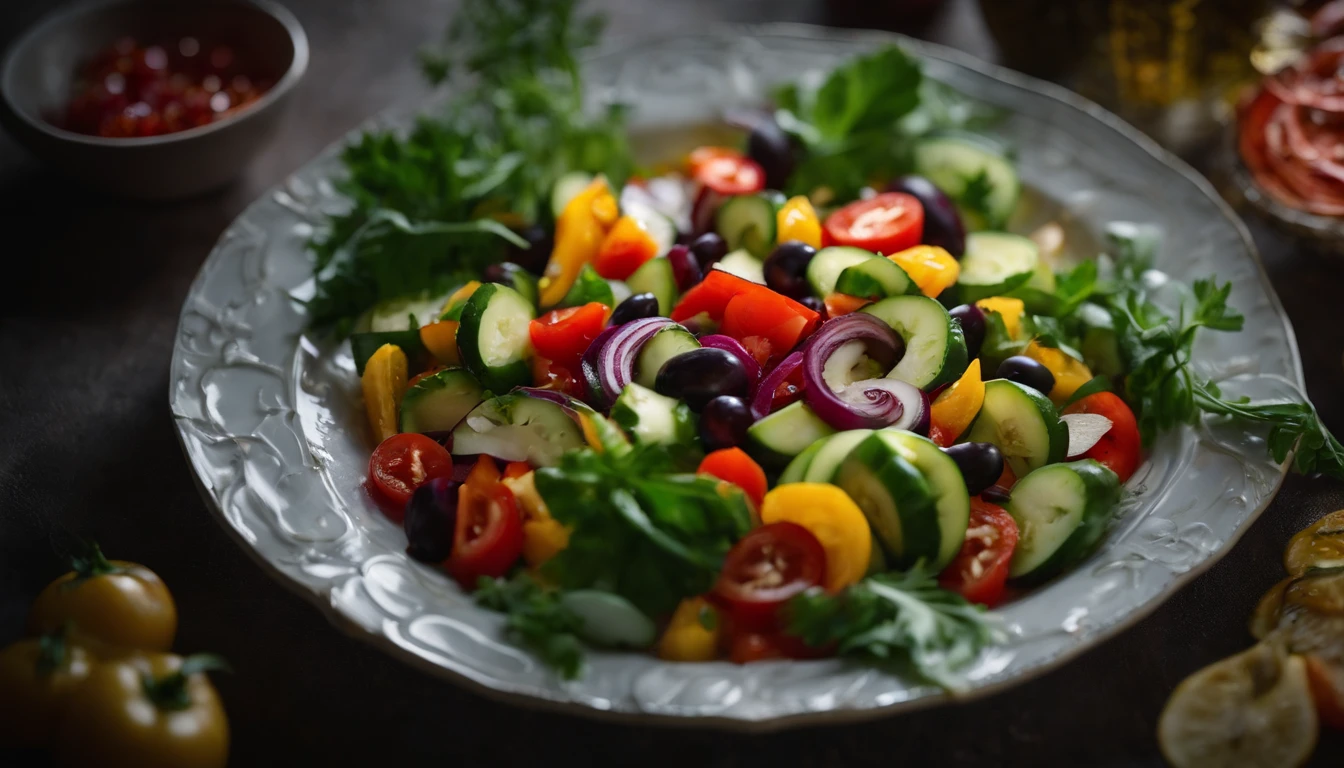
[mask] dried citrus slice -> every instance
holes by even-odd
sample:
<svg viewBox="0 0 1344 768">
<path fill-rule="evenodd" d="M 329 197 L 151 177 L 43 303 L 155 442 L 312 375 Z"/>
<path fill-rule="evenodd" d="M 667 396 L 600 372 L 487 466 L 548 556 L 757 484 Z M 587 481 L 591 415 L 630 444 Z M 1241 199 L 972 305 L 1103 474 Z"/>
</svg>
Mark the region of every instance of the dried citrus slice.
<svg viewBox="0 0 1344 768">
<path fill-rule="evenodd" d="M 1299 576 L 1314 568 L 1332 568 L 1344 566 L 1344 510 L 1338 510 L 1327 515 L 1309 527 L 1294 535 L 1286 548 L 1284 562 L 1288 573 L 1293 576 Z"/>
<path fill-rule="evenodd" d="M 1305 575 L 1295 579 L 1284 589 L 1284 605 L 1301 607 L 1324 616 L 1344 616 L 1344 567 L 1322 570 L 1313 569 Z"/>
<path fill-rule="evenodd" d="M 1285 590 L 1293 581 L 1292 577 L 1283 580 L 1267 591 L 1258 603 L 1252 615 L 1249 626 L 1251 634 L 1258 640 L 1263 640 L 1278 628 L 1283 611 Z"/>
<path fill-rule="evenodd" d="M 1258 644 L 1249 650 L 1205 667 L 1184 680 L 1171 696 L 1159 720 L 1158 738 L 1163 754 L 1175 768 L 1290 768 L 1302 764 L 1311 754 L 1317 738 L 1317 717 L 1308 683 L 1305 662 L 1300 656 L 1287 656 L 1269 644 Z"/>
</svg>

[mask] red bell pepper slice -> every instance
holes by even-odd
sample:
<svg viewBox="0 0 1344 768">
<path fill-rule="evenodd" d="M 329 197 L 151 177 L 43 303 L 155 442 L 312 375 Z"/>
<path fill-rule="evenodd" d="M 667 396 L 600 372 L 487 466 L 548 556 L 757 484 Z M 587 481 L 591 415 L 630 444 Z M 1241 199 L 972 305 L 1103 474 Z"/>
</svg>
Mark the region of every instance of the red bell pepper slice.
<svg viewBox="0 0 1344 768">
<path fill-rule="evenodd" d="M 686 293 L 671 312 L 671 319 L 680 322 L 703 313 L 715 322 L 722 324 L 720 331 L 740 341 L 752 336 L 762 337 L 769 342 L 774 353 L 784 355 L 815 329 L 821 317 L 815 311 L 766 287 L 717 269 L 710 271 L 703 281 Z"/>
</svg>

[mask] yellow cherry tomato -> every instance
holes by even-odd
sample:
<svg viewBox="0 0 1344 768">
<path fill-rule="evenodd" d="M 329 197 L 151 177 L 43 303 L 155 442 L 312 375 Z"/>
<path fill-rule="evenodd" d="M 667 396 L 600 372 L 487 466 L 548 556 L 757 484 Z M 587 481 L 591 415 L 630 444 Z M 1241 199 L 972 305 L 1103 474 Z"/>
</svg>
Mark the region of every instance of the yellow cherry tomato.
<svg viewBox="0 0 1344 768">
<path fill-rule="evenodd" d="M 540 304 L 543 308 L 549 308 L 560 302 L 568 292 L 584 264 L 592 262 L 597 255 L 609 228 L 619 217 L 618 206 L 605 179 L 599 176 L 565 206 L 556 223 L 554 248 L 539 284 Z"/>
<path fill-rule="evenodd" d="M 0 651 L 0 748 L 45 747 L 49 742 L 72 694 L 87 677 L 94 664 L 92 657 L 81 647 L 72 644 L 63 630 L 37 638 L 21 640 Z"/>
<path fill-rule="evenodd" d="M 682 599 L 658 643 L 658 655 L 665 660 L 687 662 L 710 661 L 716 657 L 719 637 L 719 618 L 714 608 L 702 597 Z"/>
<path fill-rule="evenodd" d="M 1313 568 L 1334 568 L 1344 566 L 1344 510 L 1338 510 L 1327 515 L 1312 525 L 1293 536 L 1285 550 L 1284 561 L 1288 573 L 1293 576 L 1301 576 Z"/>
<path fill-rule="evenodd" d="M 407 388 L 409 363 L 406 355 L 397 345 L 384 344 L 369 358 L 361 378 L 362 392 L 368 420 L 375 439 L 380 442 L 398 433 L 398 411 L 401 400 Z"/>
<path fill-rule="evenodd" d="M 163 651 L 171 647 L 176 630 L 177 614 L 174 601 L 163 581 L 150 569 L 130 562 L 107 560 L 95 545 L 88 556 L 74 560 L 74 570 L 54 580 L 36 598 L 30 612 L 28 626 L 31 634 L 47 634 L 70 625 L 82 644 L 100 654 L 103 650 L 128 649 Z"/>
<path fill-rule="evenodd" d="M 229 738 L 228 722 L 215 690 L 204 672 L 212 666 L 213 657 L 195 656 L 186 659 L 170 654 L 149 654 L 96 666 L 70 702 L 52 748 L 59 764 L 72 767 L 97 766 L 108 768 L 224 768 L 227 762 Z"/>
<path fill-rule="evenodd" d="M 501 481 L 513 493 L 523 517 L 523 557 L 529 566 L 536 567 L 551 559 L 568 545 L 569 529 L 552 517 L 547 506 L 536 489 L 534 471 L 514 478 L 505 478 Z"/>
<path fill-rule="evenodd" d="M 1071 397 L 1077 389 L 1092 379 L 1093 374 L 1086 364 L 1059 349 L 1043 346 L 1032 340 L 1022 354 L 1044 365 L 1053 374 L 1055 383 L 1048 395 L 1056 405 L 1061 405 Z"/>
<path fill-rule="evenodd" d="M 790 522 L 803 526 L 819 540 L 826 554 L 826 574 L 823 585 L 828 591 L 837 591 L 862 579 L 867 571 L 872 549 L 872 534 L 864 514 L 845 492 L 836 486 L 825 483 L 791 483 L 778 486 L 765 495 L 760 511 L 761 523 Z"/>
<path fill-rule="evenodd" d="M 930 438 L 941 447 L 950 446 L 968 428 L 982 407 L 985 395 L 985 385 L 982 379 L 980 359 L 973 360 L 960 378 L 941 393 L 932 403 L 930 413 Z"/>
<path fill-rule="evenodd" d="M 1009 297 L 991 297 L 977 301 L 976 306 L 986 312 L 995 312 L 1000 316 L 1011 339 L 1017 339 L 1020 331 L 1021 320 L 1025 312 L 1024 302 L 1020 299 Z"/>
<path fill-rule="evenodd" d="M 924 295 L 935 298 L 957 281 L 960 273 L 959 262 L 944 249 L 938 246 L 920 245 L 887 256 L 904 270 Z"/>
<path fill-rule="evenodd" d="M 434 358 L 442 364 L 452 366 L 461 365 L 461 359 L 459 349 L 456 342 L 456 334 L 460 323 L 456 321 L 445 320 L 428 324 L 420 328 L 419 334 L 422 343 Z"/>
<path fill-rule="evenodd" d="M 809 199 L 805 196 L 796 196 L 786 201 L 777 212 L 777 242 L 781 243 L 792 240 L 803 242 L 815 248 L 820 248 L 822 243 L 822 230 L 820 221 Z"/>
</svg>

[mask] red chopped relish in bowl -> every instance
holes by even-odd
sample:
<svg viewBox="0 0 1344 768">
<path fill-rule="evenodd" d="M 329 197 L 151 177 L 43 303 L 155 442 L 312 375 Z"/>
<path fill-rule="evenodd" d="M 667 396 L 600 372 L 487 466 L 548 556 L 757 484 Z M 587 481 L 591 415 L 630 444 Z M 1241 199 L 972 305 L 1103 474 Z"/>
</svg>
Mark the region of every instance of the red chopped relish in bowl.
<svg viewBox="0 0 1344 768">
<path fill-rule="evenodd" d="M 74 84 L 72 97 L 64 112 L 51 121 L 58 126 L 77 133 L 110 138 L 148 137 L 173 133 L 203 126 L 244 108 L 259 99 L 272 84 L 250 77 L 230 46 L 211 43 L 192 37 L 183 37 L 170 43 L 144 45 L 133 39 L 124 37 L 83 64 Z"/>
</svg>

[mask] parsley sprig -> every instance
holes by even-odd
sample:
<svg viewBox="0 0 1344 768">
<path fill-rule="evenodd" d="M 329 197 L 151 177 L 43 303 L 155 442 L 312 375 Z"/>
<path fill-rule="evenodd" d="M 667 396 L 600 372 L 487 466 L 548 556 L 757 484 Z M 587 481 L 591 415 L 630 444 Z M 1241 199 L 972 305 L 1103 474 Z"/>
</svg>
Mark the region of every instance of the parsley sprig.
<svg viewBox="0 0 1344 768">
<path fill-rule="evenodd" d="M 476 602 L 485 608 L 507 614 L 507 632 L 536 653 L 542 661 L 568 679 L 577 677 L 583 665 L 583 648 L 578 635 L 583 623 L 578 616 L 564 606 L 557 591 L 544 589 L 524 570 L 505 580 L 482 577 L 475 593 Z"/>
</svg>

